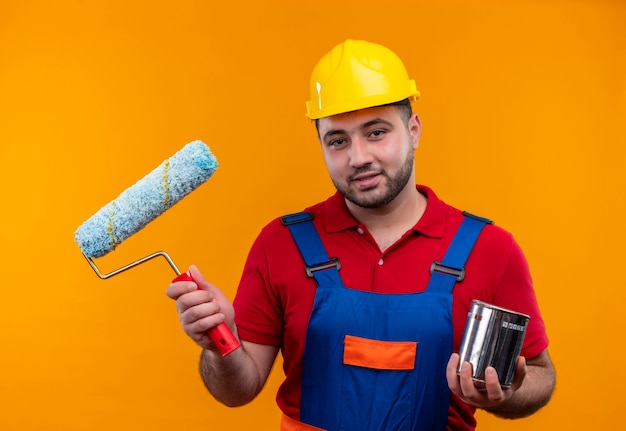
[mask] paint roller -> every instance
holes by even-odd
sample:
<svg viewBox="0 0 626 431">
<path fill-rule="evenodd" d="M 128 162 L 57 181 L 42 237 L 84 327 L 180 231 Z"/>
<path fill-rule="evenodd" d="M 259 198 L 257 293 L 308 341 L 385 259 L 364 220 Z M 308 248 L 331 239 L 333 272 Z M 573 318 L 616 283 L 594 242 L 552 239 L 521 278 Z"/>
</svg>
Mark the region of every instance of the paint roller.
<svg viewBox="0 0 626 431">
<path fill-rule="evenodd" d="M 218 166 L 216 158 L 202 141 L 197 140 L 187 144 L 180 150 L 135 184 L 123 192 L 114 200 L 103 207 L 76 230 L 75 239 L 91 267 L 101 279 L 106 279 L 132 268 L 156 257 L 163 257 L 178 276 L 172 281 L 194 281 L 189 272 L 182 273 L 168 254 L 163 251 L 158 251 L 108 273 L 102 273 L 96 264 L 94 258 L 102 257 L 114 249 L 126 239 L 144 227 L 210 178 Z M 220 325 L 209 330 L 208 334 L 222 355 L 226 356 L 241 345 L 223 321 Z"/>
</svg>

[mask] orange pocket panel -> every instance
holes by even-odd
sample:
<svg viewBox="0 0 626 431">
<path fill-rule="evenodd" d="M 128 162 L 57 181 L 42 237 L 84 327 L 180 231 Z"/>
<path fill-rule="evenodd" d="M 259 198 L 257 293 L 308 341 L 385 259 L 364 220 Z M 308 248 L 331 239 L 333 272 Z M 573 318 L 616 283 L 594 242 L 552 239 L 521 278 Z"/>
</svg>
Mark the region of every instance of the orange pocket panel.
<svg viewBox="0 0 626 431">
<path fill-rule="evenodd" d="M 403 342 L 381 341 L 346 335 L 344 341 L 344 364 L 376 369 L 391 370 L 410 370 L 414 369 L 415 360 L 417 348 L 417 342 Z"/>
</svg>

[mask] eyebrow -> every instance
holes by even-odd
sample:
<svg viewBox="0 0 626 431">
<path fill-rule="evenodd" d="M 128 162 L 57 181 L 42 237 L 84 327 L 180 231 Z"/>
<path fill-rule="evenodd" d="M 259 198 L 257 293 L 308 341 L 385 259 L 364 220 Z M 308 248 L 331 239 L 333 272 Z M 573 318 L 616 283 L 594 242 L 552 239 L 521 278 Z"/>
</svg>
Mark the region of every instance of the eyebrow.
<svg viewBox="0 0 626 431">
<path fill-rule="evenodd" d="M 393 127 L 392 123 L 386 120 L 377 117 L 366 122 L 360 125 L 359 125 L 358 129 L 361 130 L 366 129 L 379 124 L 383 124 L 389 127 Z M 336 135 L 344 134 L 346 133 L 346 129 L 332 129 L 328 131 L 323 135 L 323 141 L 325 141 L 329 138 Z"/>
</svg>

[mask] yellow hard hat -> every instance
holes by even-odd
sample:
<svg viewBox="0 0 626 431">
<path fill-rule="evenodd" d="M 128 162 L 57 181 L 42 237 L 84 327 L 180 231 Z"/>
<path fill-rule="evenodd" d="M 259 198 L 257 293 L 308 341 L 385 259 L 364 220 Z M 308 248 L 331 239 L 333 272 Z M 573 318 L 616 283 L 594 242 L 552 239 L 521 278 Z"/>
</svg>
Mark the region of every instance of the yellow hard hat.
<svg viewBox="0 0 626 431">
<path fill-rule="evenodd" d="M 320 59 L 313 70 L 310 81 L 310 94 L 311 100 L 306 103 L 307 115 L 310 119 L 317 119 L 351 111 L 397 102 L 407 98 L 415 101 L 420 95 L 414 81 L 409 79 L 404 64 L 396 54 L 384 46 L 366 41 L 349 39 L 338 45 Z"/>
</svg>

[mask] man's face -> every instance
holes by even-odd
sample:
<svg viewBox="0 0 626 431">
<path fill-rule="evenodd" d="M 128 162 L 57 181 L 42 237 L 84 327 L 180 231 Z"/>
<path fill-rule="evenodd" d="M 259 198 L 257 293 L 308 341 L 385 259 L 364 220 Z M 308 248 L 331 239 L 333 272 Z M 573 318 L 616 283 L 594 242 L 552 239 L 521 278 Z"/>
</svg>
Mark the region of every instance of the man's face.
<svg viewBox="0 0 626 431">
<path fill-rule="evenodd" d="M 420 126 L 416 113 L 410 117 L 406 125 L 402 118 L 400 109 L 394 106 L 383 106 L 346 113 L 320 119 L 318 123 L 319 136 L 327 168 L 337 190 L 351 203 L 363 208 L 381 208 L 393 201 L 408 185 L 414 189 L 414 151 L 418 146 Z"/>
</svg>

